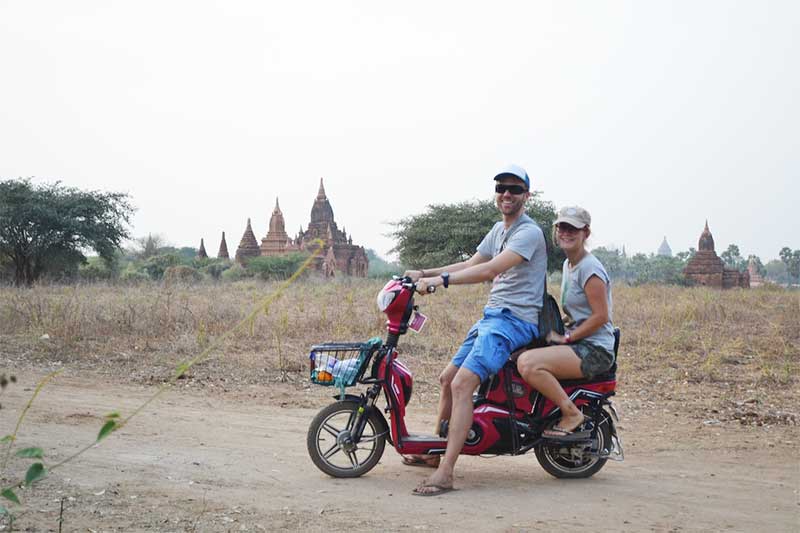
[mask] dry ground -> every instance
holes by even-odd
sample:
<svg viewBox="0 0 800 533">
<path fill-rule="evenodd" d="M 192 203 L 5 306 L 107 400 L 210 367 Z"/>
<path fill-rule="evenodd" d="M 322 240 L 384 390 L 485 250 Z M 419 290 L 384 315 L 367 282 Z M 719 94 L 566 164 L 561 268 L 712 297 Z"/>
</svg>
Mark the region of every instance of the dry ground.
<svg viewBox="0 0 800 533">
<path fill-rule="evenodd" d="M 618 393 L 626 462 L 609 464 L 592 479 L 569 483 L 548 477 L 532 457 L 464 458 L 457 481 L 462 491 L 429 500 L 408 494 L 426 472 L 401 466 L 395 452 L 388 448 L 379 466 L 358 480 L 331 480 L 315 469 L 305 452 L 305 431 L 316 410 L 327 402 L 329 390 L 308 386 L 304 370 L 308 345 L 325 340 L 361 340 L 381 332 L 382 320 L 373 305 L 379 283 L 365 281 L 323 285 L 307 282 L 293 288 L 206 361 L 191 368 L 172 388 L 123 430 L 23 493 L 15 529 L 57 532 L 61 501 L 65 531 L 441 530 L 502 531 L 608 529 L 634 531 L 796 531 L 800 529 L 800 474 L 797 371 L 800 360 L 800 297 L 797 292 L 762 290 L 721 292 L 663 287 L 615 289 L 615 323 L 623 329 Z M 190 358 L 232 326 L 274 285 L 244 284 L 183 288 L 47 287 L 26 291 L 0 289 L 0 371 L 19 377 L 0 397 L 0 435 L 10 433 L 39 378 L 55 368 L 66 370 L 43 390 L 26 417 L 15 446 L 42 445 L 50 465 L 93 440 L 107 411 L 130 412 L 167 380 L 178 363 Z M 435 375 L 479 311 L 486 292 L 483 287 L 465 287 L 419 301 L 432 321 L 420 335 L 404 337 L 404 358 L 415 373 L 411 427 L 422 432 L 431 426 L 436 396 Z M 13 458 L 3 476 L 3 486 L 24 470 L 27 461 Z"/>
</svg>

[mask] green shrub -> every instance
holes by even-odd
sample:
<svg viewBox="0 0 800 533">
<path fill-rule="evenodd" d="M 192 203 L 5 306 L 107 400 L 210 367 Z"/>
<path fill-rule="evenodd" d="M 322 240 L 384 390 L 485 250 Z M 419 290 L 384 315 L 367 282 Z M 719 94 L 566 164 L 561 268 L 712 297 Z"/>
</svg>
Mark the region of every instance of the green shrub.
<svg viewBox="0 0 800 533">
<path fill-rule="evenodd" d="M 288 278 L 297 271 L 302 264 L 309 256 L 307 253 L 296 252 L 276 256 L 256 257 L 251 259 L 247 262 L 246 269 L 254 276 L 266 280 L 283 280 Z"/>
<path fill-rule="evenodd" d="M 151 280 L 159 280 L 163 277 L 164 273 L 167 268 L 181 264 L 182 260 L 181 256 L 176 253 L 166 253 L 150 257 L 142 264 L 141 268 Z"/>
<path fill-rule="evenodd" d="M 247 278 L 252 277 L 251 273 L 243 267 L 237 263 L 234 263 L 231 267 L 227 269 L 222 272 L 221 276 L 224 281 L 236 281 Z"/>
<path fill-rule="evenodd" d="M 130 284 L 137 284 L 143 282 L 149 281 L 150 279 L 146 272 L 138 269 L 134 263 L 129 263 L 122 271 L 119 277 L 120 281 Z"/>
<path fill-rule="evenodd" d="M 206 260 L 196 261 L 196 263 L 202 263 L 200 266 L 196 267 L 205 277 L 215 280 L 219 280 L 224 272 L 231 268 L 233 264 L 229 259 L 207 259 Z"/>
<path fill-rule="evenodd" d="M 202 278 L 201 274 L 193 268 L 185 265 L 176 265 L 167 268 L 164 272 L 163 277 L 164 284 L 173 284 L 177 283 L 188 284 L 199 282 Z"/>
</svg>

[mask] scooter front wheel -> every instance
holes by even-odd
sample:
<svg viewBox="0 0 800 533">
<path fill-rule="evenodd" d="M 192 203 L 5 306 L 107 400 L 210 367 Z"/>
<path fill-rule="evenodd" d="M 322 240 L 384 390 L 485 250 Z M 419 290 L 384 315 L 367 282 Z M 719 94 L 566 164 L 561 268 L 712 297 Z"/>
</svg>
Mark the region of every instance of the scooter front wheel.
<svg viewBox="0 0 800 533">
<path fill-rule="evenodd" d="M 384 451 L 386 436 L 383 430 L 384 426 L 379 414 L 374 411 L 370 413 L 360 438 L 356 443 L 351 435 L 358 417 L 358 402 L 350 400 L 343 400 L 327 406 L 316 415 L 309 428 L 307 438 L 307 447 L 311 459 L 320 470 L 333 477 L 342 478 L 358 477 L 370 471 L 379 461 Z"/>
</svg>

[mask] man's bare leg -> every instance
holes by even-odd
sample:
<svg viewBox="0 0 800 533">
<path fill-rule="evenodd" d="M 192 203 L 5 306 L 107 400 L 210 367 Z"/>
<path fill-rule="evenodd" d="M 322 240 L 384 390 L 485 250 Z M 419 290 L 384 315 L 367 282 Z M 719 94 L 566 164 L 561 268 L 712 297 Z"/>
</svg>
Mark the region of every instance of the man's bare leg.
<svg viewBox="0 0 800 533">
<path fill-rule="evenodd" d="M 463 367 L 458 370 L 450 386 L 452 398 L 451 410 L 448 428 L 448 437 L 446 451 L 436 471 L 430 476 L 415 490 L 419 493 L 437 493 L 441 488 L 453 488 L 454 470 L 455 464 L 462 449 L 473 420 L 473 405 L 472 394 L 480 382 L 479 376 Z"/>
<path fill-rule="evenodd" d="M 434 431 L 434 436 L 439 434 L 442 421 L 450 419 L 452 406 L 452 397 L 451 384 L 457 373 L 459 368 L 451 363 L 449 363 L 439 376 L 440 388 L 440 395 L 438 409 L 438 415 Z"/>
<path fill-rule="evenodd" d="M 440 387 L 440 395 L 438 407 L 438 414 L 433 434 L 438 436 L 442 421 L 450 419 L 452 406 L 452 401 L 451 384 L 458 370 L 456 366 L 451 363 L 449 363 L 442 372 L 439 377 Z M 435 468 L 439 465 L 441 455 L 435 455 L 415 454 L 413 455 L 404 455 L 403 460 L 404 464 L 412 466 L 425 466 L 423 463 Z"/>
</svg>

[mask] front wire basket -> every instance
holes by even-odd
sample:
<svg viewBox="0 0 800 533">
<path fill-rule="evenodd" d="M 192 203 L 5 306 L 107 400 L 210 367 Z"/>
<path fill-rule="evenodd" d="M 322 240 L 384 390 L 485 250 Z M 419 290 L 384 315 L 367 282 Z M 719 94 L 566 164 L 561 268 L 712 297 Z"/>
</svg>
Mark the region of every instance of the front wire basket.
<svg viewBox="0 0 800 533">
<path fill-rule="evenodd" d="M 328 343 L 312 346 L 309 358 L 311 382 L 317 384 L 325 386 L 337 386 L 344 397 L 344 389 L 354 385 L 364 372 L 370 355 L 382 345 L 381 337 L 375 337 L 364 343 Z"/>
</svg>

